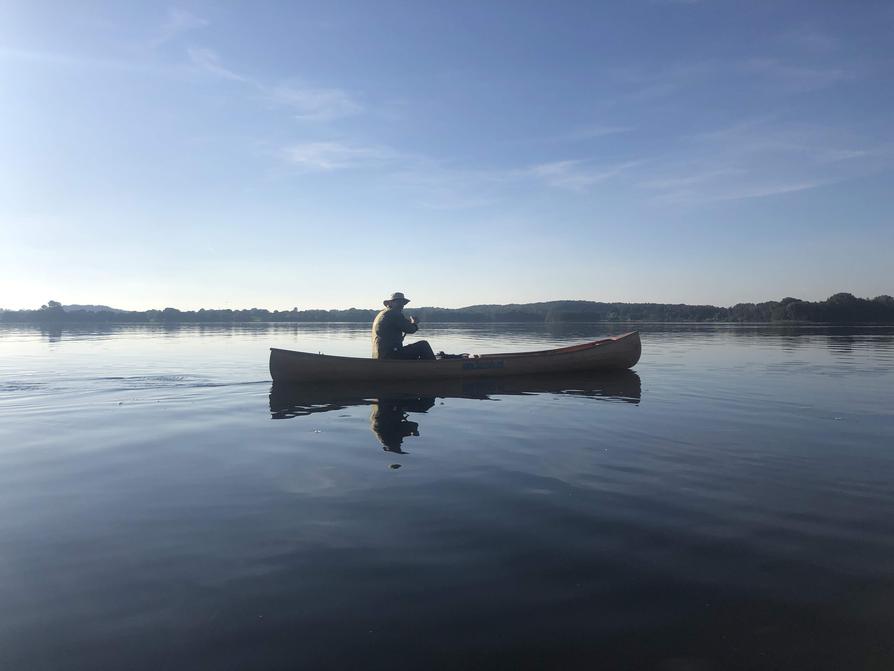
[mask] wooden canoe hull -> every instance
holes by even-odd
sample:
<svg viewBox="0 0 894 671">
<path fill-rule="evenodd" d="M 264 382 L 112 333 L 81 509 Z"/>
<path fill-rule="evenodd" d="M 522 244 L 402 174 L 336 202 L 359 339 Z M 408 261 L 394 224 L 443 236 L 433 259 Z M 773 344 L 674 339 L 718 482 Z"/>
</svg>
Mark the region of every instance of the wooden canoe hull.
<svg viewBox="0 0 894 671">
<path fill-rule="evenodd" d="M 481 355 L 475 358 L 426 361 L 412 361 L 332 356 L 271 348 L 270 371 L 273 381 L 331 381 L 350 380 L 383 382 L 392 381 L 462 378 L 479 378 L 604 370 L 621 370 L 633 367 L 639 360 L 641 353 L 641 343 L 638 331 L 624 335 L 557 349 L 532 352 Z"/>
</svg>

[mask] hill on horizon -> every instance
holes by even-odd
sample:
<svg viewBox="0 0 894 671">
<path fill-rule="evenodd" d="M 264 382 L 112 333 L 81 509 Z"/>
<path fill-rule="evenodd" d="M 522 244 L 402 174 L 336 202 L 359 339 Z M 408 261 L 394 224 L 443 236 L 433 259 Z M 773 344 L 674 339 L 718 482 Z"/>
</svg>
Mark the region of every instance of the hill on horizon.
<svg viewBox="0 0 894 671">
<path fill-rule="evenodd" d="M 70 304 L 61 306 L 65 312 L 102 312 L 123 313 L 128 311 L 119 309 L 104 305 L 82 304 Z"/>
</svg>

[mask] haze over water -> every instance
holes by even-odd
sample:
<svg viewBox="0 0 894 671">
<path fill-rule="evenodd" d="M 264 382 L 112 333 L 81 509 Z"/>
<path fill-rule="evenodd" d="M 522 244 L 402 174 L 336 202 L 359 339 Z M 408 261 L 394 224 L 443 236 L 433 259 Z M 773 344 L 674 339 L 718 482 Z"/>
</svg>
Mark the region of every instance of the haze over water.
<svg viewBox="0 0 894 671">
<path fill-rule="evenodd" d="M 894 328 L 640 325 L 644 356 L 631 374 L 471 386 L 453 385 L 412 396 L 372 396 L 368 390 L 273 390 L 266 367 L 269 346 L 368 357 L 368 326 L 330 325 L 119 327 L 101 332 L 2 327 L 0 335 L 0 667 L 13 669 L 410 668 L 891 669 L 894 662 Z M 424 325 L 422 334 L 443 351 L 476 353 L 543 348 L 593 339 L 627 328 L 595 325 Z"/>
</svg>

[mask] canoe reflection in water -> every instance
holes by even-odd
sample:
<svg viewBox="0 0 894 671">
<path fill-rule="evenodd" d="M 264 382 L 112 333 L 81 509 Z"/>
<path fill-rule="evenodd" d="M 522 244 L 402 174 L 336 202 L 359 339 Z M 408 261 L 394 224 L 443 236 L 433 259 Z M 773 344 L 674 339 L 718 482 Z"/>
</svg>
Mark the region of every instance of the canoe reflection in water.
<svg viewBox="0 0 894 671">
<path fill-rule="evenodd" d="M 641 380 L 634 371 L 625 370 L 616 372 L 526 376 L 486 379 L 461 379 L 424 382 L 366 383 L 293 383 L 273 382 L 269 398 L 271 418 L 286 419 L 340 410 L 355 406 L 371 406 L 370 427 L 385 451 L 403 453 L 402 446 L 404 438 L 419 435 L 419 423 L 409 420 L 408 413 L 426 413 L 434 407 L 437 398 L 458 398 L 486 400 L 503 395 L 559 394 L 638 404 L 641 398 Z"/>
</svg>

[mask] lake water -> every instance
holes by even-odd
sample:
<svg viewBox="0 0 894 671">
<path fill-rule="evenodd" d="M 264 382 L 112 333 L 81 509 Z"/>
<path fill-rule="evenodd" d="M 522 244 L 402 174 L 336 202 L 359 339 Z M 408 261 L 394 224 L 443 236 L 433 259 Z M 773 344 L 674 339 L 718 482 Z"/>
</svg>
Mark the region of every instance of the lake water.
<svg viewBox="0 0 894 671">
<path fill-rule="evenodd" d="M 641 325 L 644 355 L 632 374 L 440 387 L 418 395 L 373 395 L 368 389 L 272 389 L 266 362 L 270 346 L 333 354 L 369 356 L 367 327 L 335 325 L 124 327 L 101 331 L 0 327 L 0 669 L 540 669 L 894 669 L 894 328 Z M 542 348 L 601 338 L 611 327 L 599 324 L 566 326 L 423 326 L 436 350 L 477 353 Z"/>
</svg>

